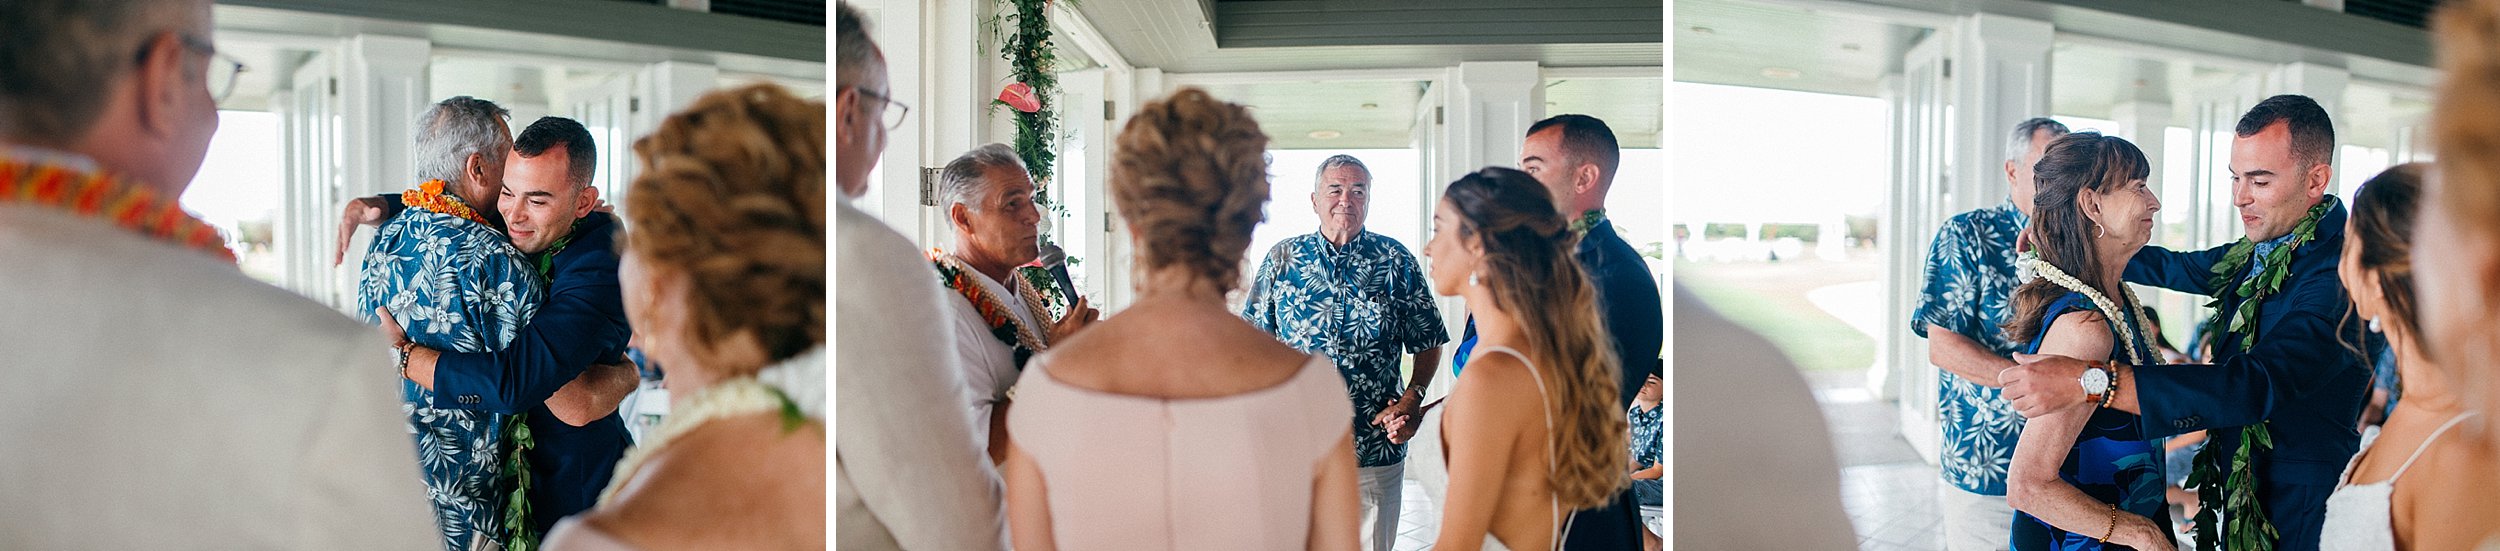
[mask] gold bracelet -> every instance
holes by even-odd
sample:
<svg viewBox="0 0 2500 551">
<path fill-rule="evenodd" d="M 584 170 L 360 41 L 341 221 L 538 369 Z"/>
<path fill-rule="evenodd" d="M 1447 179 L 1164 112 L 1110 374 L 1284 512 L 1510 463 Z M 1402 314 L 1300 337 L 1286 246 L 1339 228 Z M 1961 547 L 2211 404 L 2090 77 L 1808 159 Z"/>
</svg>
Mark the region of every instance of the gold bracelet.
<svg viewBox="0 0 2500 551">
<path fill-rule="evenodd" d="M 2105 534 L 2099 539 L 2100 543 L 2106 544 L 2114 536 L 2114 532 L 2120 511 L 2117 505 L 2111 503 L 2109 513 L 2108 526 L 2105 530 Z"/>
</svg>

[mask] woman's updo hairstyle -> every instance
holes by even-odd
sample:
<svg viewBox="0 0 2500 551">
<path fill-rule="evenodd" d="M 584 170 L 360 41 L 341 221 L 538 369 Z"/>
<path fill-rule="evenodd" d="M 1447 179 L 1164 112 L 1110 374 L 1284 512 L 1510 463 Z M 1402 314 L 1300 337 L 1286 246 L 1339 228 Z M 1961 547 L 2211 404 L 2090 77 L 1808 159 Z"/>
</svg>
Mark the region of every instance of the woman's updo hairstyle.
<svg viewBox="0 0 2500 551">
<path fill-rule="evenodd" d="M 1182 266 L 1217 283 L 1219 290 L 1229 291 L 1239 283 L 1240 263 L 1269 194 L 1266 149 L 1269 140 L 1245 107 L 1217 100 L 1194 86 L 1145 104 L 1129 120 L 1118 137 L 1108 177 L 1114 203 L 1138 242 L 1137 262 L 1146 269 Z"/>
<path fill-rule="evenodd" d="M 696 343 L 719 343 L 743 332 L 752 334 L 771 362 L 793 357 L 824 343 L 826 274 L 825 175 L 826 108 L 822 102 L 798 98 L 777 85 L 759 84 L 704 94 L 685 109 L 669 116 L 655 132 L 633 143 L 642 168 L 627 194 L 624 213 L 630 233 L 624 247 L 652 266 L 688 277 L 686 319 L 688 337 Z"/>
</svg>

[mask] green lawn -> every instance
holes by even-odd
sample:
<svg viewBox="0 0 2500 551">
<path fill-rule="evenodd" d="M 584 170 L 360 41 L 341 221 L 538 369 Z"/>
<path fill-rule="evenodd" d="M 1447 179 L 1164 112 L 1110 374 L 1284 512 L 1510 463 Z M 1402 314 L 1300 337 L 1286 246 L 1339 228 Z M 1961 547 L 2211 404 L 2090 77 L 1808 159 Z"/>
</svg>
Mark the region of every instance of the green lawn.
<svg viewBox="0 0 2500 551">
<path fill-rule="evenodd" d="M 1859 371 L 1873 365 L 1877 345 L 1871 338 L 1812 304 L 1806 293 L 1828 285 L 1873 279 L 1881 265 L 1857 261 L 1838 263 L 1807 260 L 1776 263 L 1678 263 L 1678 279 L 1709 306 L 1736 323 L 1761 334 L 1807 371 Z M 1678 346 L 1706 346 L 1710 344 L 1678 342 Z"/>
</svg>

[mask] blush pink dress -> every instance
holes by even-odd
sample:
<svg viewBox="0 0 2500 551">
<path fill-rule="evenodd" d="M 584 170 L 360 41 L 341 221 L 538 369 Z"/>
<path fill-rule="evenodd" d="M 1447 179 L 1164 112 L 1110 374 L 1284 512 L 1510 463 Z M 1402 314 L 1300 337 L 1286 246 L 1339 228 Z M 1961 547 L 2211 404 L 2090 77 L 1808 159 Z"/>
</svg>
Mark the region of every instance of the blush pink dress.
<svg viewBox="0 0 2500 551">
<path fill-rule="evenodd" d="M 1070 386 L 1049 375 L 1049 353 L 1030 361 L 1007 421 L 1016 444 L 1039 465 L 1057 547 L 1071 551 L 1160 549 L 1241 550 L 1303 549 L 1307 546 L 1317 465 L 1351 430 L 1352 408 L 1341 377 L 1327 358 L 1316 355 L 1283 383 L 1248 392 L 1215 398 L 1173 399 L 1111 393 Z"/>
</svg>

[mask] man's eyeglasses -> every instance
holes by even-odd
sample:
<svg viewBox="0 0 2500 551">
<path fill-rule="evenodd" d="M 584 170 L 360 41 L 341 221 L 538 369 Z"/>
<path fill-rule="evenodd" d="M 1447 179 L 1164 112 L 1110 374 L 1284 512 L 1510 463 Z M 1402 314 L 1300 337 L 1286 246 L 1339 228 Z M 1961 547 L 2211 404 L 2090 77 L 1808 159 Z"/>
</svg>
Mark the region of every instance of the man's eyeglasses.
<svg viewBox="0 0 2500 551">
<path fill-rule="evenodd" d="M 882 94 L 870 91 L 864 88 L 853 88 L 862 96 L 885 102 L 889 106 L 885 110 L 883 125 L 885 129 L 891 131 L 899 128 L 903 123 L 911 107 Z"/>
<path fill-rule="evenodd" d="M 247 70 L 247 66 L 232 56 L 218 52 L 213 44 L 205 40 L 186 34 L 176 34 L 181 45 L 210 58 L 205 75 L 207 87 L 216 103 L 222 104 L 232 93 L 241 73 Z"/>
</svg>

